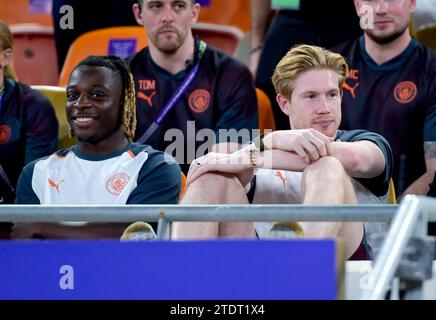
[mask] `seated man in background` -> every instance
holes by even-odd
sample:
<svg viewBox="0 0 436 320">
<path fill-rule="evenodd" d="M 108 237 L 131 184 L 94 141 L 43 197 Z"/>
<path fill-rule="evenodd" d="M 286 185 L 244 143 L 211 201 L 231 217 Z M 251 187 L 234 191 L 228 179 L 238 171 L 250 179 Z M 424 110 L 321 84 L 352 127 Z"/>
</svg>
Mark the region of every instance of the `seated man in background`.
<svg viewBox="0 0 436 320">
<path fill-rule="evenodd" d="M 267 94 L 271 101 L 277 130 L 289 129 L 289 121 L 275 100 L 276 93 L 271 79 L 275 68 L 280 59 L 294 46 L 302 43 L 321 46 L 328 49 L 345 41 L 360 36 L 362 32 L 358 24 L 359 19 L 355 12 L 352 0 L 335 0 L 323 1 L 303 0 L 282 2 L 279 9 L 273 9 L 273 0 L 251 0 L 251 33 L 250 68 L 255 76 L 255 85 Z"/>
<path fill-rule="evenodd" d="M 173 158 L 148 146 L 131 143 L 135 130 L 136 123 L 135 108 L 135 93 L 133 79 L 124 61 L 114 56 L 104 57 L 90 56 L 78 64 L 71 74 L 67 88 L 67 118 L 77 142 L 74 146 L 59 151 L 48 157 L 32 162 L 24 168 L 19 180 L 17 190 L 17 204 L 72 205 L 170 204 L 177 204 L 181 181 L 180 168 Z M 12 238 L 101 238 L 120 237 L 126 224 L 78 223 L 50 224 L 43 223 L 18 223 L 13 227 Z"/>
<path fill-rule="evenodd" d="M 46 97 L 22 83 L 18 82 L 11 64 L 13 56 L 13 36 L 7 24 L 0 20 L 0 204 L 14 204 L 16 185 L 20 174 L 25 164 L 41 157 L 47 156 L 56 151 L 58 140 L 58 123 L 53 106 Z M 0 239 L 9 237 L 11 223 L 0 223 Z"/>
<path fill-rule="evenodd" d="M 416 0 L 398 0 L 392 1 L 370 0 L 354 0 L 357 13 L 365 20 L 365 14 L 369 7 L 373 18 L 373 25 L 366 24 L 363 36 L 338 46 L 333 50 L 344 56 L 349 63 L 350 71 L 344 84 L 344 95 L 342 101 L 342 111 L 343 119 L 340 128 L 345 130 L 360 128 L 381 134 L 386 138 L 392 148 L 394 160 L 393 180 L 398 198 L 406 194 L 426 195 L 436 169 L 436 53 L 418 42 L 410 36 L 409 22 L 416 6 Z"/>
<path fill-rule="evenodd" d="M 302 45 L 290 50 L 277 66 L 273 78 L 278 104 L 290 120 L 291 130 L 276 131 L 256 139 L 255 143 L 249 145 L 232 154 L 211 153 L 194 161 L 188 175 L 188 187 L 182 203 L 187 204 L 211 203 L 298 204 L 333 204 L 380 203 L 387 200 L 388 186 L 392 169 L 392 156 L 390 146 L 384 138 L 376 134 L 362 130 L 340 131 L 342 86 L 348 70 L 344 57 L 316 46 Z M 214 223 L 179 222 L 173 224 L 172 239 L 212 238 L 221 236 L 236 237 L 254 237 L 255 231 L 260 238 L 268 237 L 273 223 L 244 223 L 238 222 Z M 347 259 L 368 259 L 363 223 L 357 222 L 300 222 L 305 236 L 318 238 L 333 237 L 345 238 Z M 206 193 L 202 190 L 215 190 Z"/>
<path fill-rule="evenodd" d="M 137 104 L 137 128 L 134 139 L 140 143 L 146 143 L 159 150 L 166 151 L 176 157 L 183 171 L 187 174 L 191 161 L 208 151 L 198 151 L 206 139 L 202 134 L 208 130 L 215 136 L 206 140 L 207 149 L 218 142 L 227 142 L 227 136 L 220 136 L 220 129 L 244 130 L 247 136 L 232 142 L 248 143 L 253 129 L 258 129 L 257 99 L 253 79 L 248 68 L 228 55 L 211 47 L 193 36 L 192 24 L 196 22 L 200 11 L 200 5 L 194 0 L 139 0 L 132 8 L 138 24 L 143 25 L 148 36 L 148 46 L 129 59 L 129 65 L 135 81 Z"/>
</svg>

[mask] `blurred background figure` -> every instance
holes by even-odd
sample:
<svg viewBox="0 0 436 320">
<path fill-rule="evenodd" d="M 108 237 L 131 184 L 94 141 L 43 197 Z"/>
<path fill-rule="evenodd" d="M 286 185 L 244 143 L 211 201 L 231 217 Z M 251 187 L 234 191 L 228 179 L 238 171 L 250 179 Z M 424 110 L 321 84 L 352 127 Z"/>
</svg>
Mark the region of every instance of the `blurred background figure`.
<svg viewBox="0 0 436 320">
<path fill-rule="evenodd" d="M 385 137 L 391 146 L 394 154 L 394 171 L 393 178 L 397 196 L 400 197 L 404 194 L 427 195 L 436 167 L 436 53 L 411 37 L 409 27 L 411 18 L 416 8 L 417 0 L 375 0 L 371 1 L 355 0 L 356 12 L 363 12 L 362 7 L 371 4 L 374 14 L 374 26 L 365 29 L 363 36 L 349 41 L 336 47 L 336 51 L 346 57 L 350 68 L 350 72 L 344 85 L 342 105 L 342 130 L 358 128 L 373 131 Z"/>
<path fill-rule="evenodd" d="M 58 124 L 53 107 L 48 99 L 28 86 L 16 81 L 14 71 L 11 65 L 13 53 L 13 39 L 8 25 L 0 20 L 0 204 L 12 204 L 15 199 L 15 190 L 18 178 L 24 165 L 34 160 L 52 153 L 56 150 L 58 138 Z M 0 223 L 0 238 L 7 235 L 8 225 Z"/>
<path fill-rule="evenodd" d="M 133 7 L 137 23 L 144 27 L 144 36 L 149 39 L 148 46 L 129 58 L 129 66 L 134 78 L 136 89 L 137 119 L 138 123 L 134 141 L 151 145 L 155 149 L 168 152 L 178 160 L 184 173 L 188 173 L 189 165 L 200 153 L 204 154 L 224 142 L 233 142 L 236 148 L 238 143 L 249 143 L 252 132 L 258 128 L 258 114 L 256 94 L 253 78 L 246 65 L 194 36 L 192 28 L 200 15 L 201 7 L 196 0 L 161 0 L 157 1 L 140 0 Z M 234 135 L 231 130 L 242 132 Z M 207 131 L 206 138 L 199 138 Z"/>
<path fill-rule="evenodd" d="M 355 37 L 362 33 L 359 27 L 359 20 L 354 9 L 353 0 L 318 1 L 308 0 L 288 1 L 292 4 L 286 8 L 280 9 L 273 9 L 274 0 L 251 0 L 251 33 L 250 69 L 256 77 L 256 86 L 266 92 L 272 103 L 277 130 L 289 129 L 289 120 L 281 111 L 276 101 L 275 94 L 271 79 L 275 66 L 291 47 L 298 44 L 313 44 L 328 48 Z"/>
</svg>

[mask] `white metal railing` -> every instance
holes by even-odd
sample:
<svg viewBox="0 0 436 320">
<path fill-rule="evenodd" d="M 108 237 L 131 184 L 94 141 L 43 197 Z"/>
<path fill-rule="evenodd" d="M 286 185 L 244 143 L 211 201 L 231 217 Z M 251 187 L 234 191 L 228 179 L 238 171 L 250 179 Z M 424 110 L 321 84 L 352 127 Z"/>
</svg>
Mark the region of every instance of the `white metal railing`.
<svg viewBox="0 0 436 320">
<path fill-rule="evenodd" d="M 376 260 L 372 274 L 375 280 L 374 289 L 366 292 L 362 295 L 362 299 L 383 299 L 387 289 L 388 284 L 394 276 L 404 250 L 412 234 L 425 237 L 427 221 L 436 221 L 436 199 L 426 197 L 406 196 L 400 205 L 343 205 L 337 206 L 315 205 L 151 205 L 96 206 L 92 205 L 82 206 L 0 205 L 0 222 L 51 222 L 74 221 L 113 222 L 131 222 L 136 221 L 159 222 L 158 229 L 158 238 L 163 239 L 166 233 L 169 223 L 176 221 L 362 221 L 366 222 L 375 221 L 393 221 L 379 255 Z"/>
<path fill-rule="evenodd" d="M 394 277 L 397 270 L 403 253 L 412 235 L 421 238 L 425 238 L 427 234 L 427 223 L 429 215 L 433 218 L 436 211 L 436 199 L 408 195 L 402 202 L 392 222 L 387 235 L 383 242 L 381 250 L 374 263 L 372 275 L 374 285 L 373 289 L 367 291 L 362 294 L 362 300 L 378 300 L 383 299 L 388 289 L 388 285 Z M 422 294 L 422 283 L 418 289 Z M 420 292 L 415 296 L 420 298 Z"/>
<path fill-rule="evenodd" d="M 106 206 L 88 205 L 84 206 L 66 205 L 61 206 L 55 205 L 46 206 L 42 205 L 1 205 L 0 210 L 0 221 L 7 222 L 60 222 L 64 221 L 103 222 L 129 222 L 136 221 L 159 222 L 157 233 L 158 239 L 163 239 L 169 236 L 169 224 L 174 221 L 301 221 L 390 221 L 393 217 L 398 206 L 394 205 L 315 205 L 311 206 L 305 205 L 134 205 Z"/>
<path fill-rule="evenodd" d="M 155 222 L 164 216 L 165 220 L 170 221 L 266 221 L 290 220 L 309 221 L 388 221 L 392 219 L 398 206 L 394 205 L 354 205 L 326 206 L 318 205 L 314 206 L 302 205 L 133 205 L 111 206 L 97 206 L 93 205 L 79 206 L 70 205 L 64 206 L 52 205 L 48 206 L 38 205 L 0 205 L 0 221 L 7 222 L 37 222 L 83 221 L 104 222 L 114 222 L 145 221 Z"/>
</svg>

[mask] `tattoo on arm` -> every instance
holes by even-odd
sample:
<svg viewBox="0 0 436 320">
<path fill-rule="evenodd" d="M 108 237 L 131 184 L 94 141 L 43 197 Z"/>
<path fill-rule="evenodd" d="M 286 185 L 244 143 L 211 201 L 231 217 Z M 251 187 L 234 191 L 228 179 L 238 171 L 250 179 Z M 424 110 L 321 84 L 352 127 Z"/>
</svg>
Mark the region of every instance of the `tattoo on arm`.
<svg viewBox="0 0 436 320">
<path fill-rule="evenodd" d="M 424 154 L 426 159 L 436 158 L 436 141 L 428 141 L 424 142 Z"/>
</svg>

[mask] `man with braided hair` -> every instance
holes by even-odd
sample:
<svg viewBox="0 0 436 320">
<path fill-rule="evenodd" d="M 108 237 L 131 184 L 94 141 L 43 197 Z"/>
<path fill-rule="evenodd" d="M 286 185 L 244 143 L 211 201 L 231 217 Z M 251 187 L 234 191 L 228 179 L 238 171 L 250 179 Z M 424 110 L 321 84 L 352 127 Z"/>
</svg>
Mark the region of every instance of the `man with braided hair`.
<svg viewBox="0 0 436 320">
<path fill-rule="evenodd" d="M 61 150 L 48 157 L 32 162 L 24 168 L 19 180 L 17 190 L 17 203 L 22 204 L 67 205 L 71 204 L 80 205 L 163 204 L 177 204 L 181 180 L 180 168 L 173 158 L 148 146 L 131 142 L 135 132 L 136 120 L 135 92 L 133 79 L 124 61 L 114 56 L 103 57 L 97 56 L 90 56 L 78 64 L 71 74 L 67 88 L 67 101 L 66 108 L 67 118 L 77 142 L 74 146 Z M 120 237 L 126 224 L 67 223 L 57 224 L 27 224 L 22 223 L 14 225 L 11 238 L 93 238 Z"/>
</svg>

